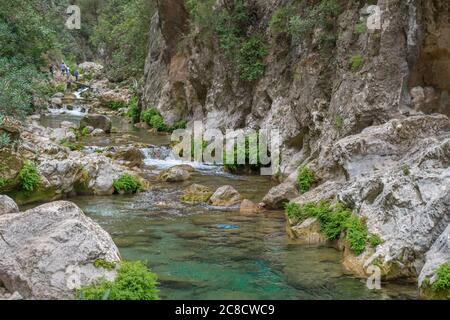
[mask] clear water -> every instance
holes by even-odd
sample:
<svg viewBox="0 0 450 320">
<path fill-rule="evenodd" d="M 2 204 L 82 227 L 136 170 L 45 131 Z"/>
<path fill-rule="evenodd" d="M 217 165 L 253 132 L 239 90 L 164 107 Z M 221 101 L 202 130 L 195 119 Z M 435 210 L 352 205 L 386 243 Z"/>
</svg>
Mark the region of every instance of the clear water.
<svg viewBox="0 0 450 320">
<path fill-rule="evenodd" d="M 193 206 L 182 203 L 180 199 L 183 189 L 193 182 L 207 185 L 213 189 L 226 184 L 233 186 L 245 197 L 258 203 L 274 183 L 269 178 L 258 176 L 238 177 L 220 173 L 215 170 L 203 170 L 196 173 L 192 181 L 174 184 L 158 183 L 154 177 L 163 166 L 157 166 L 147 168 L 146 176 L 152 183 L 151 191 L 131 196 L 91 197 L 76 197 L 69 200 L 78 204 L 84 211 L 111 234 L 125 260 L 145 260 L 160 279 L 161 298 L 166 299 L 415 299 L 418 291 L 414 285 L 400 284 L 383 284 L 381 291 L 371 291 L 366 288 L 365 282 L 346 273 L 340 263 L 341 253 L 332 248 L 300 245 L 289 239 L 285 231 L 285 218 L 283 212 L 268 212 L 263 214 L 244 216 L 235 210 L 221 210 L 204 205 Z M 122 125 L 120 131 L 129 133 L 141 142 L 146 141 L 155 144 L 162 143 L 159 136 L 153 136 L 144 131 L 133 129 L 116 119 L 115 126 Z M 59 121 L 71 119 L 52 116 L 51 125 L 55 125 Z M 115 139 L 110 137 L 102 139 Z"/>
</svg>

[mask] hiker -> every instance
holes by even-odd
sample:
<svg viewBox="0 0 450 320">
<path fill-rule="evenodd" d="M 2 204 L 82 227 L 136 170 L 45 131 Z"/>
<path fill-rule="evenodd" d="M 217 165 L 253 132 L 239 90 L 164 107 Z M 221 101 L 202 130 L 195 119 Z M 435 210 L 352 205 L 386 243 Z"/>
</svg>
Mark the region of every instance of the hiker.
<svg viewBox="0 0 450 320">
<path fill-rule="evenodd" d="M 75 78 L 78 83 L 79 78 L 79 74 L 80 75 L 78 70 L 75 70 L 74 73 Z"/>
<path fill-rule="evenodd" d="M 66 73 L 68 79 L 69 77 L 70 79 L 71 72 L 70 74 L 70 69 L 67 65 L 66 69 L 67 75 Z"/>
<path fill-rule="evenodd" d="M 54 77 L 54 66 L 52 63 L 49 67 L 49 71 L 51 75 L 51 77 Z"/>
<path fill-rule="evenodd" d="M 64 60 L 61 64 L 61 73 L 63 76 L 66 72 L 66 66 L 64 62 Z"/>
</svg>

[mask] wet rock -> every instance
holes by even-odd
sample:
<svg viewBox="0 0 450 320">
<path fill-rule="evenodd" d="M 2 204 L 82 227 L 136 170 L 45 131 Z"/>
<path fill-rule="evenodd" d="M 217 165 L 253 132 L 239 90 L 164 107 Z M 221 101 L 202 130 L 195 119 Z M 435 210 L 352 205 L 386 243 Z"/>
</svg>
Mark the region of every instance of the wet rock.
<svg viewBox="0 0 450 320">
<path fill-rule="evenodd" d="M 240 207 L 240 213 L 243 214 L 255 214 L 261 212 L 261 208 L 256 204 L 253 202 L 247 199 L 245 199 L 241 202 Z"/>
<path fill-rule="evenodd" d="M 51 98 L 50 102 L 53 107 L 57 108 L 61 108 L 63 106 L 63 102 L 61 98 Z"/>
<path fill-rule="evenodd" d="M 265 208 L 270 209 L 284 209 L 284 204 L 296 198 L 300 195 L 295 184 L 291 182 L 285 182 L 271 189 L 268 193 L 263 199 L 262 202 Z"/>
<path fill-rule="evenodd" d="M 186 166 L 175 166 L 165 170 L 163 170 L 158 177 L 158 180 L 165 182 L 180 182 L 185 181 L 190 179 L 191 177 L 190 171 L 186 170 Z"/>
<path fill-rule="evenodd" d="M 90 126 L 96 129 L 100 129 L 104 131 L 106 133 L 111 133 L 112 123 L 110 119 L 110 118 L 104 115 L 94 114 L 89 114 L 82 118 L 81 122 L 80 123 L 80 128 L 82 129 L 85 127 Z"/>
<path fill-rule="evenodd" d="M 13 213 L 18 213 L 19 211 L 19 209 L 17 205 L 14 201 L 14 200 L 9 197 L 5 195 L 0 195 L 0 215 L 8 214 Z"/>
<path fill-rule="evenodd" d="M 238 191 L 231 186 L 227 185 L 221 187 L 216 190 L 209 200 L 209 203 L 214 206 L 219 206 L 228 207 L 233 206 L 238 204 L 242 201 L 242 197 Z"/>
<path fill-rule="evenodd" d="M 108 271 L 104 269 L 94 267 L 94 262 L 98 259 L 114 262 L 120 261 L 120 253 L 111 238 L 101 227 L 89 218 L 73 203 L 60 201 L 62 202 L 49 203 L 22 213 L 11 214 L 0 216 L 0 227 L 5 241 L 0 240 L 0 281 L 9 292 L 18 292 L 24 299 L 74 299 L 74 289 L 89 284 L 102 277 L 112 280 L 115 276 L 115 271 Z"/>
<path fill-rule="evenodd" d="M 55 93 L 52 97 L 53 98 L 57 98 L 61 99 L 64 98 L 65 94 L 61 92 L 57 92 L 59 93 Z"/>
<path fill-rule="evenodd" d="M 193 184 L 187 188 L 184 192 L 182 197 L 182 201 L 188 203 L 193 204 L 207 202 L 211 197 L 213 193 L 210 188 L 207 187 L 202 185 L 197 184 Z"/>
<path fill-rule="evenodd" d="M 101 136 L 105 135 L 105 131 L 101 129 L 94 129 L 91 133 L 91 135 L 95 137 L 96 136 Z"/>
<path fill-rule="evenodd" d="M 122 160 L 126 162 L 128 167 L 132 168 L 135 167 L 141 167 L 144 163 L 144 156 L 142 152 L 138 148 L 134 147 L 130 147 L 123 150 L 119 150 L 114 156 L 115 159 Z"/>
<path fill-rule="evenodd" d="M 328 242 L 327 238 L 321 233 L 321 226 L 320 221 L 316 218 L 308 218 L 299 224 L 291 228 L 288 232 L 289 235 L 300 243 L 307 244 L 324 244 Z"/>
</svg>

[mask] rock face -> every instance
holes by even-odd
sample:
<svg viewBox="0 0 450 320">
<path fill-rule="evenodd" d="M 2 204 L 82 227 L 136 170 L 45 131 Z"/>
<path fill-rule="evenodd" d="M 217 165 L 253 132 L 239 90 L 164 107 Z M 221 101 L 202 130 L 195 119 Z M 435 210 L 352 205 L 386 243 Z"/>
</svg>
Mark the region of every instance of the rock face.
<svg viewBox="0 0 450 320">
<path fill-rule="evenodd" d="M 330 151 L 334 163 L 324 162 L 323 171 L 337 168 L 348 180 L 344 182 L 327 182 L 293 201 L 298 203 L 317 202 L 321 200 L 338 201 L 351 208 L 358 215 L 366 219 L 369 233 L 379 235 L 383 241 L 374 252 L 367 251 L 359 257 L 345 255 L 343 264 L 356 273 L 364 275 L 367 267 L 374 263 L 381 267 L 384 279 L 417 278 L 427 260 L 431 266 L 437 261 L 433 252 L 438 250 L 429 248 L 436 246 L 442 249 L 442 241 L 437 240 L 448 227 L 450 220 L 450 119 L 441 115 L 428 116 L 422 115 L 393 120 L 383 125 L 367 128 L 359 134 L 346 137 L 337 142 Z M 431 273 L 434 268 L 430 266 L 425 274 Z M 303 228 L 296 226 L 291 231 Z"/>
<path fill-rule="evenodd" d="M 24 299 L 74 299 L 74 289 L 89 284 L 102 277 L 112 280 L 115 276 L 115 271 L 108 271 L 104 269 L 94 267 L 94 263 L 97 259 L 112 262 L 120 262 L 120 256 L 117 248 L 108 234 L 98 225 L 89 218 L 73 203 L 62 201 L 48 204 L 20 213 L 16 213 L 0 216 L 0 226 L 3 236 L 0 242 L 0 281 L 9 292 L 18 292 Z"/>
<path fill-rule="evenodd" d="M 158 177 L 158 180 L 165 182 L 180 182 L 185 181 L 190 179 L 191 177 L 190 171 L 186 170 L 186 166 L 175 166 L 165 170 L 163 170 Z"/>
<path fill-rule="evenodd" d="M 445 264 L 450 264 L 450 224 L 432 246 L 426 254 L 425 259 L 425 264 L 420 273 L 419 280 L 419 287 L 426 292 L 429 291 L 429 288 L 425 288 L 426 285 L 432 285 L 436 280 L 436 270 L 441 266 Z M 429 280 L 429 284 L 425 284 L 425 280 Z"/>
<path fill-rule="evenodd" d="M 104 115 L 92 114 L 88 114 L 90 115 L 86 115 L 81 121 L 80 124 L 80 128 L 88 127 L 92 127 L 95 129 L 100 129 L 104 131 L 105 133 L 109 133 L 111 132 L 112 124 L 110 118 Z"/>
<path fill-rule="evenodd" d="M 5 195 L 0 195 L 0 216 L 5 214 L 18 213 L 19 211 L 19 209 L 16 203 L 9 197 Z"/>
<path fill-rule="evenodd" d="M 214 206 L 219 206 L 228 207 L 233 206 L 238 204 L 242 201 L 242 197 L 238 191 L 231 186 L 222 186 L 216 190 L 209 200 L 210 204 Z"/>
</svg>

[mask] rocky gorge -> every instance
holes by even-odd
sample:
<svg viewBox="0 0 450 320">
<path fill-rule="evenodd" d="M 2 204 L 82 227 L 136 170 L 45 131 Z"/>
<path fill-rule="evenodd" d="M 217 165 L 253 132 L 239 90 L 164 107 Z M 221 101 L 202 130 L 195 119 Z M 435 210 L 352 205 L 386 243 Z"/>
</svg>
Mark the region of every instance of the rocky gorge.
<svg viewBox="0 0 450 320">
<path fill-rule="evenodd" d="M 51 95 L 41 108 L 21 122 L 11 117 L 0 117 L 0 134 L 7 134 L 12 143 L 0 152 L 0 299 L 60 299 L 89 298 L 91 285 L 117 282 L 128 260 L 144 260 L 158 276 L 162 299 L 448 299 L 450 292 L 446 282 L 450 274 L 450 87 L 450 7 L 444 0 L 312 1 L 196 1 L 156 1 L 148 37 L 148 52 L 141 84 L 109 81 L 101 63 L 80 62 L 81 80 L 66 85 L 66 80 L 56 77 L 52 86 L 66 89 Z M 180 160 L 172 154 L 170 133 L 175 129 L 192 128 L 196 120 L 209 129 L 279 130 L 281 135 L 281 165 L 276 175 L 269 177 L 256 175 L 254 170 Z M 380 274 L 383 289 L 372 291 L 364 285 L 377 269 Z M 107 292 L 115 298 L 124 298 L 112 286 Z M 156 297 L 150 288 L 148 298 Z"/>
</svg>

